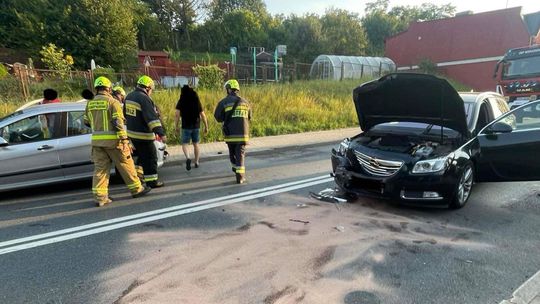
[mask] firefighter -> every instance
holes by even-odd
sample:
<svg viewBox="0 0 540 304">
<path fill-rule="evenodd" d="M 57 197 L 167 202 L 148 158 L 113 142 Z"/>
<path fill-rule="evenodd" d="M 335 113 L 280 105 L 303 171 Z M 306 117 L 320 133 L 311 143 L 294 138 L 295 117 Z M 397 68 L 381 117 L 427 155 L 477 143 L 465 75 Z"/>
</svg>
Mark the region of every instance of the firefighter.
<svg viewBox="0 0 540 304">
<path fill-rule="evenodd" d="M 112 96 L 120 102 L 122 106 L 124 105 L 126 93 L 124 89 L 120 86 L 114 86 L 112 90 Z"/>
<path fill-rule="evenodd" d="M 246 183 L 245 172 L 245 147 L 249 140 L 249 127 L 252 113 L 250 105 L 247 101 L 238 95 L 240 88 L 239 84 L 237 80 L 231 79 L 226 82 L 225 85 L 227 96 L 219 102 L 214 112 L 214 116 L 217 121 L 223 123 L 222 129 L 224 135 L 224 139 L 227 144 L 229 151 L 229 155 L 232 169 L 236 176 L 236 183 L 241 184 Z"/>
<path fill-rule="evenodd" d="M 94 170 L 92 191 L 98 207 L 100 207 L 113 201 L 108 197 L 108 188 L 110 172 L 113 162 L 134 198 L 142 196 L 148 193 L 152 189 L 143 186 L 137 176 L 131 155 L 131 151 L 128 138 L 124 128 L 125 124 L 125 120 L 120 103 L 111 96 L 111 81 L 105 77 L 98 77 L 94 83 L 94 87 L 97 93 L 92 100 L 89 100 L 86 106 L 84 118 L 85 123 L 92 128 L 92 159 L 94 163 Z"/>
<path fill-rule="evenodd" d="M 148 76 L 144 75 L 138 79 L 136 89 L 126 96 L 125 107 L 124 112 L 126 116 L 127 126 L 127 136 L 131 139 L 137 155 L 137 165 L 142 166 L 144 174 L 143 181 L 150 187 L 155 188 L 164 186 L 164 183 L 158 179 L 157 166 L 157 154 L 154 142 L 156 135 L 164 142 L 166 142 L 166 134 L 158 115 L 156 106 L 150 97 L 154 88 L 154 81 Z"/>
</svg>

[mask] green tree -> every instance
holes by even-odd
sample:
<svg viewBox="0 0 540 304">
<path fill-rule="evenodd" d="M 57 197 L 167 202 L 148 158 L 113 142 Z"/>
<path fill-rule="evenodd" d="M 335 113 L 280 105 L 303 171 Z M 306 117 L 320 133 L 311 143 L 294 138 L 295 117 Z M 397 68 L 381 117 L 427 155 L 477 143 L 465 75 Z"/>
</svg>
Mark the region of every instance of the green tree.
<svg viewBox="0 0 540 304">
<path fill-rule="evenodd" d="M 0 39 L 0 46 L 16 49 L 22 49 L 30 51 L 34 55 L 38 54 L 40 47 L 46 43 L 47 39 L 45 30 L 49 21 L 58 9 L 47 0 L 27 0 L 23 1 L 17 0 L 3 0 L 0 12 L 0 35 L 3 39 Z"/>
<path fill-rule="evenodd" d="M 210 19 L 222 19 L 226 15 L 237 10 L 246 10 L 251 12 L 255 15 L 260 17 L 269 15 L 268 14 L 265 3 L 261 0 L 211 0 L 208 6 L 209 13 Z"/>
<path fill-rule="evenodd" d="M 57 44 L 70 51 L 80 63 L 78 67 L 87 68 L 91 59 L 95 59 L 98 64 L 102 66 L 110 65 L 115 68 L 120 68 L 129 66 L 135 62 L 137 46 L 136 25 L 136 4 L 134 0 L 58 0 L 64 2 L 62 14 L 57 16 L 58 21 L 51 25 L 49 31 L 50 37 L 56 37 Z"/>
<path fill-rule="evenodd" d="M 139 0 L 58 0 L 53 2 L 49 0 L 4 0 L 0 14 L 0 32 L 2 36 L 1 45 L 10 48 L 27 50 L 33 55 L 37 55 L 43 45 L 51 42 L 70 53 L 77 59 L 77 65 L 81 68 L 87 68 L 90 60 L 95 57 L 102 65 L 125 66 L 135 61 L 135 53 L 137 45 L 136 34 L 136 8 Z"/>
<path fill-rule="evenodd" d="M 169 47 L 177 50 L 184 47 L 191 47 L 192 40 L 191 33 L 195 27 L 195 23 L 205 15 L 205 11 L 208 4 L 207 0 L 144 0 L 151 13 L 139 29 L 149 31 L 160 36 L 166 33 L 167 41 L 161 48 Z M 156 28 L 156 22 L 161 28 L 161 34 L 151 30 Z M 144 39 L 142 43 L 146 46 Z M 150 44 L 155 48 L 155 45 Z M 146 38 L 146 36 L 141 37 Z"/>
<path fill-rule="evenodd" d="M 287 58 L 290 60 L 296 60 L 302 62 L 310 62 L 320 55 L 323 49 L 322 24 L 318 15 L 312 14 L 307 14 L 303 16 L 292 15 L 283 21 L 283 26 L 285 34 L 285 40 L 288 47 L 288 53 Z"/>
<path fill-rule="evenodd" d="M 324 49 L 325 53 L 340 55 L 363 55 L 367 44 L 367 40 L 366 35 L 362 27 L 360 18 L 355 14 L 342 9 L 330 8 L 321 19 L 322 29 L 322 34 Z"/>
<path fill-rule="evenodd" d="M 380 11 L 377 11 L 366 15 L 362 20 L 362 25 L 368 40 L 366 54 L 370 56 L 382 56 L 384 53 L 385 39 L 395 34 L 400 31 L 401 27 L 399 20 L 395 17 Z"/>
</svg>

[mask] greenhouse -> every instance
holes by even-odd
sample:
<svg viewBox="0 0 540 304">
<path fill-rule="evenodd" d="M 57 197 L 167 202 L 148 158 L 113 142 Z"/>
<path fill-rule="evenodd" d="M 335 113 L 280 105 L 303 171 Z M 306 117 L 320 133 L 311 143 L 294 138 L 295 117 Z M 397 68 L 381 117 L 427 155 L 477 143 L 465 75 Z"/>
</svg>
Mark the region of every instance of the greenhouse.
<svg viewBox="0 0 540 304">
<path fill-rule="evenodd" d="M 326 79 L 330 80 L 351 79 L 356 79 L 364 77 L 377 77 L 396 70 L 396 65 L 391 59 L 384 57 L 341 56 L 335 55 L 319 55 L 314 61 L 311 66 L 310 73 L 310 78 L 315 79 Z"/>
</svg>

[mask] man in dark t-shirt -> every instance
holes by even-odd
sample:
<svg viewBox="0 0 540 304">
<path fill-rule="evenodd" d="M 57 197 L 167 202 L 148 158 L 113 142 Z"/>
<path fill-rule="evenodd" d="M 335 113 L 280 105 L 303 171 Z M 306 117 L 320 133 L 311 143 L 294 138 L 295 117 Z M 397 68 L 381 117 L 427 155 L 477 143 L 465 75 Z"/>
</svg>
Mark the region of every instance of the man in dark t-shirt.
<svg viewBox="0 0 540 304">
<path fill-rule="evenodd" d="M 198 145 L 200 141 L 200 124 L 202 119 L 204 126 L 204 134 L 208 134 L 208 122 L 198 95 L 192 88 L 185 84 L 181 89 L 181 95 L 176 106 L 175 127 L 177 134 L 179 134 L 179 120 L 181 119 L 181 125 L 182 131 L 180 135 L 182 145 L 182 149 L 186 158 L 186 169 L 191 171 L 191 160 L 189 156 L 188 146 L 191 140 L 193 144 L 194 150 L 194 161 L 195 168 L 199 168 L 199 158 L 200 154 Z"/>
</svg>

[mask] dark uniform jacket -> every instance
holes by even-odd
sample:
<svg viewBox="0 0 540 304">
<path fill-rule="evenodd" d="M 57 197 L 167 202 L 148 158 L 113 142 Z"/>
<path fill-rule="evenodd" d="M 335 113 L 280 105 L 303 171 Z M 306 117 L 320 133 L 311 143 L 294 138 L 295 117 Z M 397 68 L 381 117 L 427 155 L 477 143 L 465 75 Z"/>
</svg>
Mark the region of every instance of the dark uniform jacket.
<svg viewBox="0 0 540 304">
<path fill-rule="evenodd" d="M 127 135 L 124 129 L 125 121 L 120 102 L 107 93 L 100 93 L 95 96 L 93 100 L 88 101 L 86 106 L 84 118 L 85 124 L 90 126 L 92 130 L 92 146 L 110 148 L 116 148 L 121 140 L 127 140 Z"/>
<path fill-rule="evenodd" d="M 161 136 L 165 136 L 165 131 L 160 120 L 154 103 L 144 90 L 137 87 L 133 92 L 129 93 L 126 97 L 124 108 L 125 118 L 126 116 L 127 134 L 129 138 L 137 140 L 155 140 L 155 134 Z"/>
<path fill-rule="evenodd" d="M 249 124 L 252 114 L 251 107 L 247 101 L 239 96 L 234 94 L 230 94 L 218 103 L 214 113 L 215 119 L 219 122 L 223 122 L 223 133 L 225 138 L 225 142 L 230 143 L 247 143 L 249 140 Z M 232 113 L 234 105 L 238 101 L 239 101 L 237 106 Z"/>
</svg>

